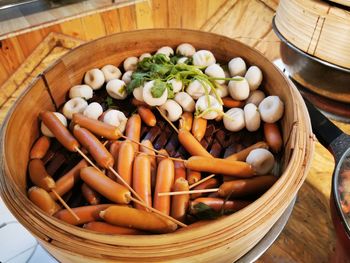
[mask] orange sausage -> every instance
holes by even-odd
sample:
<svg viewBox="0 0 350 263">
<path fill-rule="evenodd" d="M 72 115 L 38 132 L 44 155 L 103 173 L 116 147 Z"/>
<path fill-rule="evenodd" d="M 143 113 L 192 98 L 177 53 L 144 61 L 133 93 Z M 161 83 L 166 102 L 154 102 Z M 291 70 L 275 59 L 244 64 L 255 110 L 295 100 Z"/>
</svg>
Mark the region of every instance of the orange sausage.
<svg viewBox="0 0 350 263">
<path fill-rule="evenodd" d="M 128 204 L 130 201 L 131 194 L 129 190 L 125 187 L 117 183 L 93 167 L 88 167 L 81 169 L 80 174 L 82 180 L 93 189 L 99 193 L 106 198 L 116 203 L 121 204 Z"/>
<path fill-rule="evenodd" d="M 251 165 L 245 162 L 237 161 L 232 161 L 224 159 L 216 158 L 211 157 L 211 158 L 199 156 L 192 156 L 185 162 L 185 166 L 190 169 L 197 171 L 203 172 L 207 172 L 220 174 L 233 176 L 246 178 L 247 177 L 251 177 L 255 175 L 255 173 Z"/>
<path fill-rule="evenodd" d="M 179 129 L 183 128 L 184 129 L 190 132 L 192 128 L 193 118 L 193 114 L 190 112 L 184 112 L 180 118 L 179 121 Z"/>
<path fill-rule="evenodd" d="M 182 222 L 184 222 L 186 218 L 186 214 L 189 204 L 190 195 L 188 194 L 184 194 L 180 195 L 176 195 L 172 197 L 171 214 L 172 217 Z M 173 191 L 189 191 L 189 185 L 186 179 L 180 178 L 176 180 L 174 184 Z"/>
<path fill-rule="evenodd" d="M 55 217 L 68 223 L 72 225 L 79 225 L 87 223 L 92 221 L 96 221 L 101 220 L 99 213 L 104 210 L 113 205 L 110 204 L 102 204 L 98 205 L 84 206 L 80 207 L 72 208 L 72 211 L 79 217 L 78 221 L 67 209 L 63 209 L 54 214 Z"/>
<path fill-rule="evenodd" d="M 187 180 L 189 184 L 190 185 L 191 185 L 201 180 L 202 176 L 200 172 L 189 169 L 187 169 Z"/>
<path fill-rule="evenodd" d="M 225 97 L 223 98 L 222 99 L 223 105 L 228 108 L 242 108 L 245 104 L 245 102 L 243 101 L 238 101 L 233 99 L 229 97 Z"/>
<path fill-rule="evenodd" d="M 151 165 L 150 160 L 147 155 L 141 154 L 137 156 L 136 156 L 133 167 L 133 188 L 136 192 L 148 206 L 152 207 L 152 203 L 151 180 Z M 145 210 L 145 208 L 139 204 L 135 204 L 135 208 Z"/>
<path fill-rule="evenodd" d="M 256 194 L 261 194 L 267 190 L 276 182 L 278 178 L 270 175 L 263 175 L 265 176 L 260 176 L 252 178 L 246 179 L 242 179 L 225 182 L 220 186 L 218 192 L 220 197 L 226 197 L 228 196 L 233 198 Z"/>
<path fill-rule="evenodd" d="M 283 143 L 282 136 L 277 124 L 275 123 L 264 123 L 264 136 L 267 143 L 272 150 L 272 151 L 277 153 L 278 152 L 281 150 Z"/>
<path fill-rule="evenodd" d="M 170 156 L 168 152 L 164 149 L 160 149 L 158 152 L 156 159 L 157 161 L 158 166 L 160 162 L 166 158 L 167 157 L 162 157 L 165 156 L 169 157 Z"/>
<path fill-rule="evenodd" d="M 190 190 L 197 190 L 208 189 L 215 188 L 219 186 L 219 182 L 218 179 L 214 178 L 212 178 L 198 185 L 192 189 Z M 204 194 L 198 193 L 193 193 L 195 194 L 191 194 L 191 199 L 195 199 L 200 197 Z"/>
<path fill-rule="evenodd" d="M 186 178 L 186 169 L 183 162 L 179 161 L 174 161 L 175 175 L 174 181 L 175 179 L 175 181 L 179 178 L 187 179 Z"/>
<path fill-rule="evenodd" d="M 260 148 L 267 149 L 268 149 L 268 145 L 264 141 L 260 141 L 244 149 L 239 152 L 233 154 L 225 158 L 226 160 L 237 161 L 245 161 L 247 157 L 252 150 Z"/>
<path fill-rule="evenodd" d="M 87 117 L 82 114 L 78 113 L 74 114 L 73 115 L 72 122 L 88 130 L 94 134 L 98 136 L 101 136 L 107 139 L 112 140 L 116 140 L 120 138 L 121 134 L 120 130 L 116 127 L 98 120 L 92 119 Z"/>
<path fill-rule="evenodd" d="M 178 135 L 178 137 L 179 141 L 184 148 L 192 155 L 202 156 L 206 157 L 213 158 L 207 151 L 191 133 L 184 129 L 180 129 Z"/>
<path fill-rule="evenodd" d="M 140 142 L 141 130 L 141 118 L 139 114 L 133 114 L 128 120 L 126 125 L 126 129 L 125 133 L 128 138 L 135 141 Z M 138 144 L 133 142 L 133 146 L 135 151 L 139 151 L 139 146 Z"/>
<path fill-rule="evenodd" d="M 174 182 L 174 164 L 172 160 L 168 159 L 163 159 L 158 165 L 156 183 L 155 191 L 154 192 L 153 207 L 158 210 L 168 215 L 169 215 L 171 206 L 171 197 L 169 196 L 158 196 L 158 193 L 163 192 L 170 192 L 173 186 Z"/>
<path fill-rule="evenodd" d="M 91 188 L 85 183 L 83 183 L 81 189 L 83 195 L 86 201 L 91 205 L 95 205 L 100 204 L 100 196 Z"/>
<path fill-rule="evenodd" d="M 132 176 L 133 164 L 135 156 L 133 145 L 130 141 L 123 141 L 120 146 L 120 154 L 118 158 L 117 170 L 120 176 L 126 181 L 128 185 L 132 185 Z M 118 178 L 117 182 L 121 183 Z"/>
<path fill-rule="evenodd" d="M 115 141 L 110 145 L 109 150 L 109 151 L 113 157 L 114 161 L 114 164 L 113 169 L 117 171 L 119 151 L 122 141 Z M 107 170 L 106 175 L 112 179 L 112 180 L 116 181 L 116 176 L 109 170 Z"/>
<path fill-rule="evenodd" d="M 131 102 L 132 104 L 133 105 L 137 107 L 141 106 L 146 107 L 150 108 L 148 107 L 150 107 L 146 102 L 140 101 L 135 98 L 133 98 Z"/>
<path fill-rule="evenodd" d="M 107 150 L 103 144 L 89 131 L 88 130 L 77 125 L 75 125 L 73 131 L 74 135 L 83 146 L 91 155 L 98 164 L 99 165 L 107 170 L 109 167 L 113 167 L 114 161 L 113 157 Z"/>
<path fill-rule="evenodd" d="M 50 215 L 52 215 L 57 212 L 60 208 L 60 207 L 51 197 L 48 193 L 48 192 L 41 188 L 34 186 L 28 190 L 28 196 L 31 201 L 37 206 L 44 211 Z"/>
<path fill-rule="evenodd" d="M 207 120 L 203 118 L 194 118 L 191 131 L 194 137 L 197 141 L 201 141 L 203 138 L 205 134 L 207 126 Z"/>
<path fill-rule="evenodd" d="M 133 228 L 156 233 L 166 233 L 173 232 L 177 229 L 177 225 L 171 221 L 163 218 L 154 213 L 146 211 L 128 207 L 118 206 L 112 206 L 101 212 L 100 211 L 100 216 L 107 222 L 114 225 Z"/>
<path fill-rule="evenodd" d="M 45 168 L 43 161 L 39 159 L 31 159 L 29 163 L 29 175 L 31 180 L 33 184 L 47 191 L 49 191 L 54 188 L 55 188 L 55 182 L 52 177 L 48 174 Z"/>
<path fill-rule="evenodd" d="M 45 136 L 41 136 L 34 144 L 30 152 L 30 159 L 41 159 L 45 156 L 47 152 L 50 147 L 51 142 L 49 137 Z"/>
<path fill-rule="evenodd" d="M 57 192 L 59 196 L 62 196 L 72 189 L 75 183 L 79 180 L 80 180 L 80 170 L 83 168 L 88 166 L 87 162 L 85 160 L 81 160 L 81 161 L 65 174 L 56 181 L 55 191 Z M 50 196 L 55 200 L 57 200 L 57 196 L 50 192 Z"/>
<path fill-rule="evenodd" d="M 148 233 L 139 230 L 125 227 L 116 226 L 103 222 L 93 221 L 83 225 L 83 228 L 97 232 L 107 234 L 112 234 L 131 235 L 139 235 L 146 234 Z"/>
<path fill-rule="evenodd" d="M 149 140 L 143 140 L 141 143 L 140 147 L 140 151 L 147 154 L 148 158 L 150 159 L 151 167 L 151 188 L 154 189 L 156 180 L 157 167 L 157 163 L 154 150 L 152 150 L 153 148 L 152 142 Z"/>
<path fill-rule="evenodd" d="M 217 212 L 223 212 L 224 214 L 228 213 L 232 213 L 240 210 L 252 203 L 252 201 L 230 200 L 225 200 L 221 198 L 206 197 L 202 197 L 194 200 L 190 202 L 190 214 L 191 214 L 195 215 L 197 212 L 195 206 L 200 203 L 202 203 L 208 206 Z"/>
<path fill-rule="evenodd" d="M 152 111 L 148 108 L 143 106 L 138 106 L 137 110 L 139 115 L 140 115 L 141 120 L 148 126 L 152 127 L 155 126 L 157 121 L 155 116 Z"/>
<path fill-rule="evenodd" d="M 79 144 L 77 140 L 73 137 L 66 127 L 64 126 L 53 112 L 46 111 L 40 113 L 40 117 L 43 122 L 47 127 L 54 135 L 57 140 L 67 149 L 70 151 L 75 152 L 78 147 L 79 149 Z"/>
</svg>

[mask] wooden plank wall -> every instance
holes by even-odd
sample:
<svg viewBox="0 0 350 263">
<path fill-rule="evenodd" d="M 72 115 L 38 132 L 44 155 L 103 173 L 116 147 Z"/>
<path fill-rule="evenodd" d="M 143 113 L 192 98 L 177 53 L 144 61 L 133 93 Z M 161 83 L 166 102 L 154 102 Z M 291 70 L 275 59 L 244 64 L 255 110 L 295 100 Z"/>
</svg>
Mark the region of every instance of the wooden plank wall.
<svg viewBox="0 0 350 263">
<path fill-rule="evenodd" d="M 58 32 L 85 40 L 90 40 L 118 32 L 146 28 L 166 28 L 164 27 L 199 29 L 230 36 L 257 48 L 272 59 L 278 55 L 278 49 L 271 49 L 271 43 L 280 43 L 271 30 L 271 20 L 279 0 L 155 0 L 148 0 L 127 6 L 74 19 L 0 41 L 0 87 L 43 39 L 51 32 Z"/>
</svg>

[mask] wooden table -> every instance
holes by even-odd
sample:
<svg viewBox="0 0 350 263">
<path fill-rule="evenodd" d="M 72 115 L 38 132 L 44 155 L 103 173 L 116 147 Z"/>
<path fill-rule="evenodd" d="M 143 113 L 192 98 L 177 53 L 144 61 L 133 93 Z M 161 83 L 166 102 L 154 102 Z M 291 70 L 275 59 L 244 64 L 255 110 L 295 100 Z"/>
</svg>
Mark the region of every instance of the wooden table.
<svg viewBox="0 0 350 263">
<path fill-rule="evenodd" d="M 335 246 L 335 235 L 329 211 L 329 198 L 331 186 L 331 177 L 334 166 L 333 156 L 323 147 L 316 142 L 316 149 L 310 172 L 298 195 L 294 210 L 286 227 L 277 240 L 257 262 L 265 262 L 327 262 L 331 259 Z M 181 12 L 181 8 L 189 8 L 188 5 L 173 10 L 172 17 L 168 19 L 168 26 L 194 28 L 226 35 L 238 39 L 247 44 L 253 46 L 265 54 L 269 59 L 273 60 L 279 57 L 279 41 L 272 31 L 271 20 L 277 5 L 275 0 L 239 0 L 227 0 L 216 6 L 216 12 L 207 13 L 204 18 L 195 13 L 196 23 L 181 17 L 181 21 L 176 21 L 178 12 Z M 0 121 L 2 121 L 9 108 L 20 93 L 33 77 L 39 73 L 53 61 L 74 47 L 82 43 L 81 40 L 52 32 L 34 52 L 8 80 L 0 89 Z M 159 15 L 155 17 L 149 16 L 146 5 L 141 3 L 135 10 L 142 10 L 138 17 L 136 28 L 155 26 L 160 23 L 153 23 L 153 19 L 161 19 Z M 350 133 L 350 125 L 337 122 L 335 123 L 345 132 Z M 152 9 L 153 15 L 158 10 Z M 202 8 L 206 8 L 202 2 Z"/>
</svg>

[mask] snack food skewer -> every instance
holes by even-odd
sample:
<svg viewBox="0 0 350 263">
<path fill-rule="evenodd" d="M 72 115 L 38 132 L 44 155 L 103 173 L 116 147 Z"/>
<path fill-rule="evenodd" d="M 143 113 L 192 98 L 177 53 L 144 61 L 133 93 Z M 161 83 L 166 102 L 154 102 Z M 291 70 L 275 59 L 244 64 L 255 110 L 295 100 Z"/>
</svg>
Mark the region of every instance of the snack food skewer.
<svg viewBox="0 0 350 263">
<path fill-rule="evenodd" d="M 156 108 L 159 112 L 160 114 L 169 124 L 178 134 L 179 131 L 178 129 L 166 116 L 159 108 L 160 107 L 156 107 Z"/>
<path fill-rule="evenodd" d="M 68 205 L 61 197 L 54 189 L 51 189 L 52 192 L 57 198 L 61 203 L 69 212 L 75 219 L 79 221 L 80 219 L 77 215 Z"/>
<path fill-rule="evenodd" d="M 158 196 L 170 196 L 186 194 L 203 193 L 209 193 L 216 192 L 220 189 L 218 188 L 214 188 L 212 189 L 206 189 L 196 190 L 182 191 L 170 192 L 166 192 L 158 193 Z"/>
<path fill-rule="evenodd" d="M 189 186 L 189 189 L 191 189 L 210 179 L 214 177 L 216 174 L 212 174 L 208 176 Z"/>
</svg>

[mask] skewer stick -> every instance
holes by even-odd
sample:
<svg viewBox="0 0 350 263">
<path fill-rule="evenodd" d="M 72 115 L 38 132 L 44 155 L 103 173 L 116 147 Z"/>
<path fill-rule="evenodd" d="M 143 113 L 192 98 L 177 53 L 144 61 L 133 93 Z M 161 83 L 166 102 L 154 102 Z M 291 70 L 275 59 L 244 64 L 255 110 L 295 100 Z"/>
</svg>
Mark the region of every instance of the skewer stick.
<svg viewBox="0 0 350 263">
<path fill-rule="evenodd" d="M 135 153 L 148 155 L 149 156 L 156 157 L 167 158 L 171 160 L 176 161 L 185 162 L 186 160 L 179 158 L 178 158 L 167 156 L 161 153 L 160 154 L 152 155 L 144 152 L 136 151 L 135 152 Z"/>
<path fill-rule="evenodd" d="M 216 174 L 212 174 L 208 176 L 189 186 L 189 189 L 191 189 L 208 180 L 214 177 Z"/>
<path fill-rule="evenodd" d="M 87 155 L 86 155 L 77 147 L 75 148 L 78 153 L 92 166 L 99 171 L 101 171 L 90 159 Z"/>
<path fill-rule="evenodd" d="M 203 193 L 207 193 L 216 192 L 220 189 L 218 188 L 214 188 L 212 189 L 208 189 L 194 190 L 184 191 L 170 192 L 166 192 L 158 193 L 158 196 L 168 196 L 179 195 L 186 194 Z"/>
<path fill-rule="evenodd" d="M 182 227 L 187 227 L 187 225 L 179 221 L 172 217 L 161 212 L 156 209 L 149 206 L 144 203 L 139 201 L 139 200 L 132 198 L 131 199 L 132 201 L 142 206 L 159 215 L 166 218 L 171 221 Z"/>
<path fill-rule="evenodd" d="M 78 222 L 80 219 L 76 214 L 68 205 L 54 189 L 51 189 L 52 192 L 61 203 Z"/>
<path fill-rule="evenodd" d="M 179 130 L 178 129 L 167 117 L 159 108 L 160 107 L 156 107 L 156 108 L 159 112 L 162 117 L 168 122 L 171 127 L 172 125 L 172 127 L 178 134 Z"/>
</svg>

